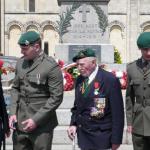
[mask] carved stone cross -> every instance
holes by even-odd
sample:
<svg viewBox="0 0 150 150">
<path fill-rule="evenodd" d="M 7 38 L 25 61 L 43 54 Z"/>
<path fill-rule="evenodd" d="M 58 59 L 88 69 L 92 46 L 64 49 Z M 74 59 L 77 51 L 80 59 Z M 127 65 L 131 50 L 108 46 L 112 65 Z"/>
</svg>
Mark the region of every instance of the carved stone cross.
<svg viewBox="0 0 150 150">
<path fill-rule="evenodd" d="M 88 5 L 84 4 L 83 3 L 82 8 L 79 9 L 79 12 L 82 13 L 82 22 L 86 22 L 86 13 L 89 13 L 90 11 L 89 7 L 88 9 L 87 6 Z"/>
</svg>

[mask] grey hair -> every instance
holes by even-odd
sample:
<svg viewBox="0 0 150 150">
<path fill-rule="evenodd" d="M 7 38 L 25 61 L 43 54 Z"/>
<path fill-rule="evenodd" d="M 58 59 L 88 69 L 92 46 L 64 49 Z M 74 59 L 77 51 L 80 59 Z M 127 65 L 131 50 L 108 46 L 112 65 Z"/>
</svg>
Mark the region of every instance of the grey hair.
<svg viewBox="0 0 150 150">
<path fill-rule="evenodd" d="M 86 58 L 90 61 L 96 60 L 96 57 L 88 57 Z"/>
</svg>

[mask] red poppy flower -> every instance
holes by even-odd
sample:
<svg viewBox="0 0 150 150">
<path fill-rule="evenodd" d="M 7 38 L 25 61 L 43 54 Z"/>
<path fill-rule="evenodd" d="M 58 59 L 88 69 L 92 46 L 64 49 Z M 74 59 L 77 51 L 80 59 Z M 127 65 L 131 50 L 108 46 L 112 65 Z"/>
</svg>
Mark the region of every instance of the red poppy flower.
<svg viewBox="0 0 150 150">
<path fill-rule="evenodd" d="M 58 64 L 60 67 L 61 69 L 64 65 L 64 61 L 60 60 L 58 60 Z"/>
<path fill-rule="evenodd" d="M 1 59 L 0 61 L 0 67 L 1 69 L 4 63 Z"/>
<path fill-rule="evenodd" d="M 95 82 L 94 84 L 94 88 L 97 89 L 100 87 L 99 82 Z"/>
<path fill-rule="evenodd" d="M 64 91 L 69 91 L 73 89 L 74 87 L 74 81 L 71 74 L 67 72 L 63 72 L 64 76 Z"/>
</svg>

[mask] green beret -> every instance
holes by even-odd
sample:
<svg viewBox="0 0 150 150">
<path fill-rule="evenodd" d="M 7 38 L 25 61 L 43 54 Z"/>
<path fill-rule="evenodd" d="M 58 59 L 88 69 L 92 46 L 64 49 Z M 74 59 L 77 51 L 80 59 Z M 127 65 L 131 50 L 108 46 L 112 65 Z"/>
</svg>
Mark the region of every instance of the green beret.
<svg viewBox="0 0 150 150">
<path fill-rule="evenodd" d="M 76 56 L 74 56 L 72 60 L 74 61 L 72 62 L 76 62 L 79 58 L 80 59 L 87 57 L 96 57 L 95 52 L 90 48 L 85 48 L 87 49 L 82 50 L 79 52 L 78 52 Z"/>
<path fill-rule="evenodd" d="M 137 45 L 139 49 L 146 48 L 150 48 L 150 32 L 145 32 L 141 33 L 137 40 Z"/>
<path fill-rule="evenodd" d="M 40 36 L 37 32 L 33 31 L 29 31 L 27 32 L 22 34 L 18 42 L 19 45 L 23 45 L 27 46 L 28 45 L 36 43 L 35 42 L 40 40 Z"/>
</svg>

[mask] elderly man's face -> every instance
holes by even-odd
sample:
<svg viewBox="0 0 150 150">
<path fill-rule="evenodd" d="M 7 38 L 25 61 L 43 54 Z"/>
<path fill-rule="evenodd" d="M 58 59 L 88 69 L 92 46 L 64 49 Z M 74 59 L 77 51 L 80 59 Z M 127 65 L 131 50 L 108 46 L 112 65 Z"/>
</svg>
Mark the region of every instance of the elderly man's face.
<svg viewBox="0 0 150 150">
<path fill-rule="evenodd" d="M 91 57 L 87 57 L 85 58 L 84 58 L 77 60 L 77 66 L 79 71 L 81 75 L 85 77 L 89 77 L 91 73 L 95 70 L 96 64 L 96 60 L 94 59 L 89 58 Z"/>
<path fill-rule="evenodd" d="M 35 45 L 21 46 L 20 45 L 21 51 L 21 52 L 24 56 L 25 59 L 30 60 L 34 59 L 37 55 L 38 53 L 38 49 L 39 49 L 37 45 L 38 44 L 33 44 Z"/>
<path fill-rule="evenodd" d="M 150 61 L 150 48 L 142 48 L 141 50 L 142 56 L 145 60 Z"/>
</svg>

